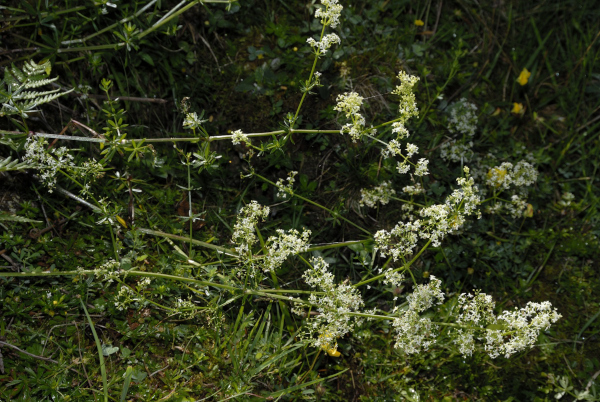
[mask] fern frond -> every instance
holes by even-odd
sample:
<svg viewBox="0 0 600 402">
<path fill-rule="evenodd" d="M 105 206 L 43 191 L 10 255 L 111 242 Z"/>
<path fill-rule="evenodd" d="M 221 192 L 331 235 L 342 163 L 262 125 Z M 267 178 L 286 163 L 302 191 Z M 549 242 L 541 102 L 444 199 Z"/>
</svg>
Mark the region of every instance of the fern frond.
<svg viewBox="0 0 600 402">
<path fill-rule="evenodd" d="M 51 78 L 44 78 L 41 76 L 35 76 L 38 77 L 35 81 L 29 81 L 23 86 L 28 89 L 33 88 L 37 88 L 54 82 L 58 80 L 59 77 Z"/>
<path fill-rule="evenodd" d="M 5 72 L 5 80 L 7 75 L 10 80 L 10 83 L 14 85 L 16 84 L 19 85 L 27 81 L 27 75 L 13 64 L 12 64 L 10 69 L 6 69 Z"/>
<path fill-rule="evenodd" d="M 33 220 L 31 219 L 15 215 L 12 215 L 4 212 L 0 212 L 0 221 L 10 221 L 28 223 L 41 223 L 42 221 Z"/>
<path fill-rule="evenodd" d="M 73 90 L 70 90 L 65 92 L 59 93 L 48 94 L 48 95 L 37 97 L 21 104 L 26 111 L 31 111 L 32 109 L 33 108 L 38 106 L 42 104 L 48 103 L 59 97 L 72 91 Z"/>
<path fill-rule="evenodd" d="M 23 69 L 21 69 L 12 64 L 10 68 L 5 68 L 4 73 L 4 77 L 0 84 L 0 102 L 2 106 L 0 109 L 0 117 L 8 115 L 19 115 L 24 118 L 28 117 L 26 112 L 32 111 L 36 107 L 49 102 L 69 92 L 60 92 L 60 89 L 44 91 L 31 91 L 30 89 L 38 88 L 55 82 L 59 77 L 49 78 L 51 70 L 51 63 L 47 61 L 38 64 L 31 60 L 25 62 Z"/>
<path fill-rule="evenodd" d="M 17 96 L 13 95 L 12 99 L 15 101 L 20 100 L 27 100 L 34 99 L 51 94 L 52 94 L 56 93 L 60 91 L 60 87 L 56 89 L 47 91 L 40 92 L 36 91 L 27 91 L 20 93 Z"/>
<path fill-rule="evenodd" d="M 24 73 L 30 76 L 35 75 L 39 75 L 48 76 L 51 71 L 51 65 L 50 61 L 46 61 L 40 64 L 36 64 L 33 60 L 27 60 L 24 65 Z"/>
<path fill-rule="evenodd" d="M 0 158 L 0 172 L 11 171 L 23 170 L 31 168 L 32 167 L 25 162 L 20 162 L 19 164 L 19 161 L 15 159 L 13 160 L 10 156 L 6 158 L 3 158 L 5 159 Z"/>
</svg>

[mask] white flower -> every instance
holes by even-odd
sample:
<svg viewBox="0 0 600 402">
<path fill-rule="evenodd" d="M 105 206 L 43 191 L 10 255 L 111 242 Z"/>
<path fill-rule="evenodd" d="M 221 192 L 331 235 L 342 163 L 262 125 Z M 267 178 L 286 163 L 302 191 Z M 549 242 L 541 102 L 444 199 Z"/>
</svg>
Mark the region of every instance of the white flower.
<svg viewBox="0 0 600 402">
<path fill-rule="evenodd" d="M 402 155 L 401 145 L 396 139 L 392 140 L 388 143 L 386 148 L 382 150 L 382 154 L 384 158 L 389 158 L 387 157 L 393 156 Z"/>
<path fill-rule="evenodd" d="M 531 186 L 537 179 L 538 175 L 537 170 L 529 163 L 523 160 L 514 165 L 508 162 L 504 162 L 499 166 L 490 169 L 487 174 L 486 184 L 499 189 L 508 189 L 511 184 L 517 187 Z"/>
<path fill-rule="evenodd" d="M 320 42 L 316 41 L 314 38 L 310 37 L 307 39 L 307 43 L 314 48 L 316 53 L 320 56 L 326 54 L 329 48 L 334 44 L 340 44 L 341 42 L 340 37 L 333 33 L 331 33 L 324 36 Z"/>
<path fill-rule="evenodd" d="M 277 229 L 278 237 L 272 236 L 267 240 L 268 245 L 267 246 L 268 252 L 263 263 L 263 270 L 266 272 L 272 272 L 281 266 L 289 256 L 298 254 L 307 251 L 308 247 L 308 242 L 311 232 L 310 230 L 304 230 L 301 236 L 298 231 L 294 229 L 289 230 L 287 233 L 281 229 Z"/>
<path fill-rule="evenodd" d="M 384 181 L 378 186 L 371 189 L 361 189 L 361 199 L 359 205 L 363 206 L 366 205 L 372 208 L 374 208 L 379 201 L 383 206 L 389 203 L 391 197 L 395 194 L 395 190 L 391 186 L 391 181 Z"/>
<path fill-rule="evenodd" d="M 477 108 L 474 104 L 467 102 L 466 98 L 461 98 L 459 101 L 450 106 L 450 118 L 448 122 L 448 130 L 452 133 L 456 133 L 465 134 L 470 136 L 474 136 L 477 125 Z"/>
<path fill-rule="evenodd" d="M 406 174 L 410 169 L 410 165 L 405 161 L 401 162 L 398 162 L 396 169 L 401 174 Z"/>
<path fill-rule="evenodd" d="M 276 186 L 278 189 L 277 196 L 285 199 L 291 194 L 293 194 L 293 185 L 295 181 L 295 176 L 299 173 L 296 171 L 292 171 L 288 173 L 287 184 L 284 184 L 284 179 L 280 179 L 276 182 Z"/>
<path fill-rule="evenodd" d="M 318 8 L 315 13 L 315 17 L 321 19 L 321 23 L 325 26 L 330 26 L 334 29 L 339 23 L 339 19 L 343 6 L 339 5 L 337 0 L 321 0 L 321 4 L 325 6 L 325 8 Z"/>
<path fill-rule="evenodd" d="M 506 358 L 513 354 L 534 346 L 540 331 L 546 330 L 561 317 L 549 302 L 535 303 L 529 302 L 525 308 L 504 311 L 497 317 L 494 312 L 495 304 L 491 296 L 477 292 L 474 296 L 470 294 L 461 294 L 458 299 L 458 316 L 456 322 L 467 327 L 456 331 L 454 341 L 459 347 L 460 354 L 471 355 L 475 347 L 474 339 L 484 339 L 476 334 L 480 332 L 485 332 L 485 351 L 493 358 L 503 354 Z"/>
<path fill-rule="evenodd" d="M 442 159 L 457 162 L 469 162 L 473 154 L 472 148 L 473 144 L 473 141 L 465 142 L 457 142 L 457 140 L 452 140 L 442 144 L 440 148 L 441 154 Z"/>
<path fill-rule="evenodd" d="M 236 223 L 234 227 L 234 232 L 231 240 L 239 246 L 235 249 L 241 254 L 249 253 L 249 247 L 255 243 L 256 243 L 255 226 L 260 218 L 265 219 L 268 217 L 270 211 L 269 207 L 263 206 L 254 201 L 240 209 Z"/>
<path fill-rule="evenodd" d="M 192 112 L 194 113 L 187 113 L 183 123 L 183 127 L 187 129 L 191 129 L 194 130 L 201 126 L 203 122 L 209 121 L 205 119 L 201 119 L 198 117 L 196 112 Z"/>
<path fill-rule="evenodd" d="M 403 187 L 402 191 L 407 194 L 412 195 L 417 195 L 425 192 L 424 189 L 420 183 L 416 183 L 413 185 L 411 185 Z"/>
<path fill-rule="evenodd" d="M 357 289 L 346 283 L 335 285 L 333 275 L 328 270 L 328 265 L 322 257 L 311 259 L 312 268 L 306 271 L 303 276 L 307 284 L 322 291 L 325 294 L 310 294 L 309 302 L 318 306 L 317 310 L 320 314 L 307 320 L 307 328 L 311 337 L 309 342 L 314 346 L 329 351 L 338 349 L 336 339 L 353 330 L 356 324 L 361 321 L 347 314 L 360 310 L 364 303 Z M 301 313 L 298 309 L 294 309 L 296 313 Z M 318 335 L 316 338 L 312 335 Z"/>
<path fill-rule="evenodd" d="M 243 142 L 249 145 L 251 144 L 251 142 L 248 136 L 241 131 L 243 130 L 237 130 L 232 133 L 232 141 L 233 145 L 237 145 Z"/>
<path fill-rule="evenodd" d="M 430 281 L 427 285 L 418 285 L 411 295 L 407 296 L 408 305 L 408 309 L 402 312 L 400 316 L 393 321 L 393 325 L 396 331 L 396 339 L 395 348 L 399 348 L 408 354 L 418 353 L 422 350 L 428 349 L 435 341 L 436 331 L 438 326 L 433 324 L 429 318 L 421 318 L 418 314 L 427 310 L 434 306 L 442 303 L 445 297 L 441 289 L 441 281 L 432 275 Z"/>
<path fill-rule="evenodd" d="M 400 116 L 400 121 L 403 125 L 409 119 L 414 116 L 418 116 L 418 109 L 416 105 L 415 97 L 413 90 L 414 85 L 419 81 L 418 77 L 410 75 L 403 71 L 399 71 L 398 78 L 402 83 L 394 89 L 392 93 L 400 96 L 399 112 Z"/>
<path fill-rule="evenodd" d="M 408 143 L 406 147 L 406 151 L 407 153 L 406 157 L 409 158 L 413 155 L 417 153 L 418 153 L 418 147 L 414 144 Z"/>
<path fill-rule="evenodd" d="M 337 104 L 333 109 L 339 112 L 344 113 L 345 117 L 351 120 L 351 123 L 344 125 L 340 131 L 341 134 L 348 133 L 355 143 L 364 133 L 372 131 L 365 129 L 365 119 L 359 112 L 362 105 L 363 99 L 357 92 L 351 92 L 338 95 L 337 100 Z"/>
<path fill-rule="evenodd" d="M 414 173 L 417 176 L 422 176 L 427 175 L 429 174 L 427 165 L 428 167 L 429 160 L 425 159 L 426 158 L 421 158 L 418 162 L 416 167 Z"/>
<path fill-rule="evenodd" d="M 393 133 L 397 134 L 397 138 L 399 139 L 408 138 L 410 134 L 402 122 L 396 122 L 392 123 L 392 133 Z"/>
</svg>

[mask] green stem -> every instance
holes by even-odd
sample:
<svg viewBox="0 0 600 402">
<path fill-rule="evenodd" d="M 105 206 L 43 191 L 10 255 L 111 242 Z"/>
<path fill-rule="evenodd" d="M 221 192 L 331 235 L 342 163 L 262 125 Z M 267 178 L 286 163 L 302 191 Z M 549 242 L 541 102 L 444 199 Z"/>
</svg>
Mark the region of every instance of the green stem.
<svg viewBox="0 0 600 402">
<path fill-rule="evenodd" d="M 229 256 L 235 257 L 239 257 L 239 254 L 235 250 L 215 245 L 198 240 L 176 235 L 158 231 L 142 228 L 137 228 L 141 233 L 168 238 L 175 240 L 183 241 L 187 242 L 207 248 L 211 249 Z"/>
<path fill-rule="evenodd" d="M 113 231 L 112 225 L 109 222 L 109 230 L 113 247 L 114 257 L 115 255 L 115 259 L 118 263 L 120 261 L 118 253 L 116 241 Z"/>
<path fill-rule="evenodd" d="M 308 93 L 308 89 L 306 92 L 304 92 L 300 101 L 293 119 L 290 124 L 290 126 L 292 129 L 296 121 L 300 111 L 303 103 Z M 319 55 L 315 53 L 315 56 L 307 84 L 307 87 L 309 87 L 311 82 L 312 81 Z M 319 41 L 321 41 L 323 37 L 326 25 L 323 25 Z"/>
<path fill-rule="evenodd" d="M 107 31 L 109 31 L 121 24 L 123 24 L 139 16 L 149 8 L 155 4 L 159 0 L 153 0 L 149 2 L 149 3 L 134 14 L 119 21 L 110 25 L 107 27 L 99 31 L 89 35 L 81 39 L 72 40 L 66 41 L 61 42 L 62 45 L 68 45 L 78 43 L 83 43 L 90 39 Z M 82 7 L 85 9 L 86 7 Z"/>
<path fill-rule="evenodd" d="M 107 376 L 104 358 L 101 344 L 95 329 L 94 325 L 82 299 L 79 300 L 84 311 L 91 329 L 96 344 L 99 357 L 100 366 L 103 385 L 104 402 L 108 402 L 108 393 Z"/>
<path fill-rule="evenodd" d="M 181 9 L 165 18 L 162 19 L 149 28 L 135 36 L 136 39 L 141 39 L 176 17 L 198 4 L 212 3 L 221 4 L 229 4 L 233 1 L 229 0 L 196 0 L 191 2 L 187 5 Z"/>
<path fill-rule="evenodd" d="M 311 247 L 306 250 L 308 252 L 329 249 L 343 247 L 358 244 L 362 244 L 367 243 L 372 241 L 372 239 L 364 239 L 366 240 L 351 241 L 335 243 Z"/>
<path fill-rule="evenodd" d="M 59 11 L 47 12 L 43 12 L 35 15 L 13 16 L 4 18 L 0 18 L 0 22 L 9 21 L 32 18 L 43 19 L 50 15 L 55 16 L 72 12 L 82 11 L 88 9 L 88 6 L 78 6 L 72 8 L 66 9 Z M 12 11 L 22 11 L 22 10 L 6 7 Z"/>
<path fill-rule="evenodd" d="M 372 234 L 367 230 L 358 225 L 337 213 L 311 200 L 301 196 L 295 193 L 292 193 L 293 196 L 318 207 L 330 213 L 332 216 L 337 217 L 343 220 L 349 224 L 362 231 L 370 236 Z M 276 187 L 275 183 L 271 181 L 256 173 L 253 173 L 253 175 L 270 184 Z"/>
<path fill-rule="evenodd" d="M 188 199 L 189 209 L 188 213 L 189 217 L 189 244 L 190 242 L 188 253 L 190 260 L 192 257 L 193 233 L 192 204 L 191 181 L 191 172 L 189 159 L 190 157 L 188 153 L 187 160 L 188 186 Z"/>
<path fill-rule="evenodd" d="M 411 201 L 401 199 L 394 197 L 390 197 L 390 199 L 397 201 L 398 201 L 409 204 L 418 206 L 425 209 L 426 205 L 421 204 Z"/>
<path fill-rule="evenodd" d="M 431 239 L 429 239 L 425 245 L 423 247 L 411 261 L 401 267 L 391 271 L 393 273 L 397 272 L 404 269 L 408 269 L 421 255 L 428 247 L 431 243 Z M 352 286 L 355 287 L 355 288 L 367 284 L 385 277 L 385 274 L 381 274 L 379 275 L 374 277 L 370 279 L 362 281 Z"/>
</svg>

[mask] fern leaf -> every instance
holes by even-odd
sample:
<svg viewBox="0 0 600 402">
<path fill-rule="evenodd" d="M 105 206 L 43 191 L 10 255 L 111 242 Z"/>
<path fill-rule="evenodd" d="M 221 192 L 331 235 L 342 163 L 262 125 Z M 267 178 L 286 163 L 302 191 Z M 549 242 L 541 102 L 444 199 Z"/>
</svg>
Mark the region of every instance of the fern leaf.
<svg viewBox="0 0 600 402">
<path fill-rule="evenodd" d="M 21 115 L 24 119 L 28 117 L 26 112 L 32 111 L 35 107 L 51 101 L 71 91 L 61 93 L 59 89 L 44 91 L 26 91 L 26 89 L 32 89 L 41 87 L 57 81 L 58 77 L 52 78 L 48 77 L 51 71 L 51 63 L 47 61 L 38 64 L 31 60 L 25 62 L 23 69 L 18 68 L 13 63 L 11 67 L 4 70 L 4 78 L 0 83 L 0 102 L 2 106 L 0 109 L 0 117 L 7 115 Z"/>
<path fill-rule="evenodd" d="M 33 88 L 37 88 L 54 82 L 58 80 L 59 77 L 51 78 L 44 78 L 41 76 L 34 76 L 36 77 L 40 77 L 35 80 L 28 81 L 28 82 L 24 84 L 24 87 L 28 89 Z"/>
<path fill-rule="evenodd" d="M 12 64 L 10 70 L 9 68 L 9 73 L 12 77 L 13 82 L 14 82 L 20 85 L 26 81 L 28 77 L 27 76 L 22 70 L 18 68 L 13 64 Z"/>
<path fill-rule="evenodd" d="M 36 75 L 40 75 L 49 76 L 51 69 L 51 65 L 50 61 L 46 61 L 40 64 L 36 64 L 33 60 L 25 61 L 24 68 L 24 73 L 29 76 Z"/>
<path fill-rule="evenodd" d="M 57 89 L 41 92 L 33 91 L 29 91 L 23 92 L 11 98 L 15 101 L 20 100 L 29 100 L 38 98 L 42 96 L 45 96 L 49 94 L 53 94 L 59 92 L 61 88 L 57 88 Z"/>
<path fill-rule="evenodd" d="M 4 212 L 0 212 L 0 221 L 11 221 L 27 223 L 41 223 L 42 221 L 33 220 L 31 219 L 15 215 L 12 215 Z"/>
<path fill-rule="evenodd" d="M 48 103 L 58 98 L 59 97 L 72 91 L 73 90 L 69 90 L 69 91 L 58 93 L 51 94 L 36 98 L 23 103 L 22 108 L 26 111 L 30 111 L 34 108 L 42 104 Z"/>
<path fill-rule="evenodd" d="M 9 157 L 2 159 L 0 157 L 0 172 L 11 171 L 24 170 L 30 168 L 31 166 L 24 162 L 19 163 L 19 161 L 15 159 L 14 161 L 9 155 Z"/>
</svg>

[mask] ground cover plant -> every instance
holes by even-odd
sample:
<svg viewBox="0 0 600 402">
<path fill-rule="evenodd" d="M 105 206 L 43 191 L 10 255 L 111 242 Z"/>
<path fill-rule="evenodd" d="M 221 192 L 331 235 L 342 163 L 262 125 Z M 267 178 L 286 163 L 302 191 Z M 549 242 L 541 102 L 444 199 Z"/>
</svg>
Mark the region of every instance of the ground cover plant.
<svg viewBox="0 0 600 402">
<path fill-rule="evenodd" d="M 0 301 L 0 400 L 504 400 L 599 400 L 598 199 L 597 175 L 599 147 L 598 11 L 592 2 L 497 2 L 351 2 L 214 1 L 150 2 L 14 2 L 2 7 L 0 143 Z"/>
</svg>

